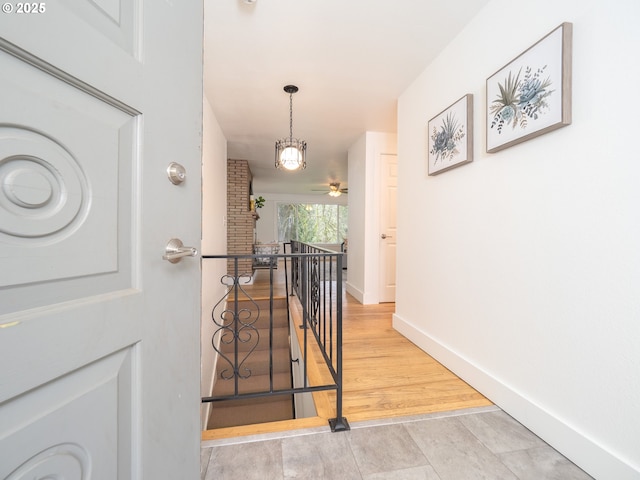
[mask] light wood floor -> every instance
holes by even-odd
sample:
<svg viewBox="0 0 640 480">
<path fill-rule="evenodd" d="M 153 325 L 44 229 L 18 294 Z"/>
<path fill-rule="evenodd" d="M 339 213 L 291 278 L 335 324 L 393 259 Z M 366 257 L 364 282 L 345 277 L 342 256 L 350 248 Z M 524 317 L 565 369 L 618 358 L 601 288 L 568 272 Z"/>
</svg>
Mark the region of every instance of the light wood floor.
<svg viewBox="0 0 640 480">
<path fill-rule="evenodd" d="M 395 307 L 393 303 L 362 305 L 346 292 L 343 297 L 343 414 L 349 422 L 415 415 L 491 405 L 492 403 L 392 328 L 392 317 Z M 233 427 L 203 432 L 202 438 L 206 440 L 326 425 L 329 418 L 335 417 L 335 392 L 326 392 L 321 394 L 314 394 L 318 411 L 318 417 L 242 427 Z M 246 288 L 254 296 L 268 294 L 268 286 L 264 283 L 265 275 L 268 282 L 268 271 L 259 271 L 255 285 Z M 283 286 L 283 273 L 280 267 L 276 272 Z M 279 287 L 278 293 L 284 294 L 284 287 Z"/>
</svg>

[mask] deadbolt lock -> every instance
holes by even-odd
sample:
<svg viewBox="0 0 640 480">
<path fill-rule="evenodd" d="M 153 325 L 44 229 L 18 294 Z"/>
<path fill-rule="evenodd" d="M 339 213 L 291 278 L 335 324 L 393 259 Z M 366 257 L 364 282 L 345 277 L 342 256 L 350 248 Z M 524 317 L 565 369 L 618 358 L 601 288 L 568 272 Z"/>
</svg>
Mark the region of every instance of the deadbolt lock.
<svg viewBox="0 0 640 480">
<path fill-rule="evenodd" d="M 167 174 L 170 181 L 175 185 L 179 185 L 186 180 L 186 171 L 184 167 L 176 162 L 169 163 L 167 170 Z"/>
</svg>

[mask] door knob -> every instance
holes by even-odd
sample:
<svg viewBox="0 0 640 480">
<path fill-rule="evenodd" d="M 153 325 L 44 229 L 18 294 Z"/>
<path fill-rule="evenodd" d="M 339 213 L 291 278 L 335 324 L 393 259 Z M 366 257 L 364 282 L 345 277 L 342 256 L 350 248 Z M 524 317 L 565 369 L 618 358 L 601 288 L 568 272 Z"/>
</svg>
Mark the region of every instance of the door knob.
<svg viewBox="0 0 640 480">
<path fill-rule="evenodd" d="M 381 233 L 381 238 L 383 239 L 390 238 L 394 238 L 390 236 L 387 236 L 387 235 L 383 233 L 382 235 Z"/>
<path fill-rule="evenodd" d="M 172 263 L 176 263 L 180 262 L 182 258 L 188 256 L 193 257 L 197 256 L 198 252 L 196 248 L 192 247 L 185 247 L 182 241 L 176 238 L 172 238 L 167 244 L 165 249 L 165 253 L 162 258 Z"/>
</svg>

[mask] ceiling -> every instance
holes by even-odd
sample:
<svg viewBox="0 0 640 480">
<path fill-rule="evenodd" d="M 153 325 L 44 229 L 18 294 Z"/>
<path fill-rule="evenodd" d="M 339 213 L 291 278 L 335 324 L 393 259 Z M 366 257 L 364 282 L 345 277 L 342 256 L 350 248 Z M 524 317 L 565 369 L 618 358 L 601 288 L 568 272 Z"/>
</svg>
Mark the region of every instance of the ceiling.
<svg viewBox="0 0 640 480">
<path fill-rule="evenodd" d="M 254 191 L 261 193 L 319 193 L 333 181 L 341 182 L 341 187 L 347 187 L 347 150 L 365 131 L 396 132 L 396 103 L 399 96 L 465 25 L 490 0 L 254 0 L 205 0 L 205 45 L 204 50 L 205 92 L 228 143 L 228 158 L 248 160 L 254 177 Z M 289 136 L 289 95 L 282 90 L 286 84 L 298 85 L 299 91 L 293 97 L 293 136 L 307 141 L 307 169 L 299 172 L 288 172 L 274 169 L 274 144 L 277 139 Z"/>
</svg>

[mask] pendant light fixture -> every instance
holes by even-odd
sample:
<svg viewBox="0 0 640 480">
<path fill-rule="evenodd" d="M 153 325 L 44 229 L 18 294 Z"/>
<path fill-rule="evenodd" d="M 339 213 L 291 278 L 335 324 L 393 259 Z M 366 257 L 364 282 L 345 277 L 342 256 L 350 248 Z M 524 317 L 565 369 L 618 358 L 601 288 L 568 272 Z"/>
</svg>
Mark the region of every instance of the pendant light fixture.
<svg viewBox="0 0 640 480">
<path fill-rule="evenodd" d="M 298 91 L 298 87 L 294 85 L 288 85 L 284 87 L 284 91 L 289 94 L 290 100 L 290 136 L 276 141 L 275 148 L 275 167 L 284 169 L 290 171 L 294 171 L 306 168 L 306 142 L 298 139 L 294 139 L 292 133 L 293 129 L 292 110 L 292 95 Z"/>
</svg>

